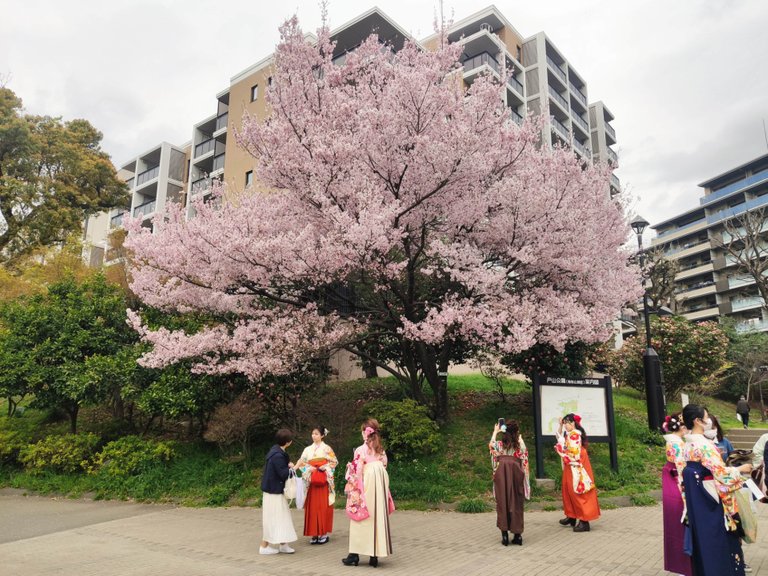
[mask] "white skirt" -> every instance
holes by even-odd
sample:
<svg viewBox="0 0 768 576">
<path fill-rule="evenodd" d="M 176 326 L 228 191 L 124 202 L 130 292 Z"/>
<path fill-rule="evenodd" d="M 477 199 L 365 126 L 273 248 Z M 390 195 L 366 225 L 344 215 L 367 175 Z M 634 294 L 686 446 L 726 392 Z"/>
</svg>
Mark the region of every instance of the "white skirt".
<svg viewBox="0 0 768 576">
<path fill-rule="evenodd" d="M 282 543 L 293 542 L 298 539 L 293 524 L 289 504 L 285 497 L 281 494 L 277 494 L 263 493 L 262 506 L 263 540 L 271 544 L 278 544 Z"/>
</svg>

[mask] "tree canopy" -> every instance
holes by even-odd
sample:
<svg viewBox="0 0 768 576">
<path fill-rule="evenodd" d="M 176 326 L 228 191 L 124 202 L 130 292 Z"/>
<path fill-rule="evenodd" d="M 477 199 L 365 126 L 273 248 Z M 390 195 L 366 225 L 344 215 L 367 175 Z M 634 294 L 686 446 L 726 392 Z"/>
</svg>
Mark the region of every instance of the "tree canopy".
<svg viewBox="0 0 768 576">
<path fill-rule="evenodd" d="M 0 87 L 0 263 L 8 263 L 41 247 L 63 242 L 69 234 L 81 230 L 83 220 L 87 215 L 125 203 L 127 188 L 118 178 L 108 155 L 99 147 L 103 135 L 86 120 L 78 119 L 64 122 L 61 118 L 23 114 L 21 99 L 8 87 Z"/>
<path fill-rule="evenodd" d="M 246 116 L 237 140 L 254 158 L 260 188 L 231 201 L 222 193 L 219 202 L 196 205 L 197 217 L 187 221 L 179 206 L 156 218 L 154 236 L 133 220 L 126 244 L 136 255 L 131 288 L 146 304 L 166 310 L 199 311 L 215 320 L 196 333 L 146 328 L 136 313 L 131 320 L 154 348 L 142 362 L 158 367 L 193 358 L 196 372 L 241 373 L 253 380 L 289 373 L 307 361 L 339 349 L 350 351 L 398 378 L 418 398 L 424 382 L 432 390 L 436 416 L 447 413 L 447 389 L 439 374 L 460 347 L 518 353 L 539 341 L 560 348 L 571 340 L 596 341 L 609 336 L 609 323 L 624 303 L 640 295 L 639 275 L 622 248 L 630 230 L 622 210 L 608 195 L 609 168 L 581 164 L 569 149 L 539 147 L 541 123 L 532 119 L 518 127 L 504 104 L 504 85 L 490 76 L 478 78 L 467 91 L 461 81 L 460 46 L 444 42 L 433 52 L 409 44 L 394 54 L 373 35 L 336 66 L 327 28 L 319 31 L 317 43 L 308 43 L 295 18 L 283 25 L 267 100 L 272 113 L 265 121 Z M 387 349 L 384 359 L 374 351 Z"/>
</svg>

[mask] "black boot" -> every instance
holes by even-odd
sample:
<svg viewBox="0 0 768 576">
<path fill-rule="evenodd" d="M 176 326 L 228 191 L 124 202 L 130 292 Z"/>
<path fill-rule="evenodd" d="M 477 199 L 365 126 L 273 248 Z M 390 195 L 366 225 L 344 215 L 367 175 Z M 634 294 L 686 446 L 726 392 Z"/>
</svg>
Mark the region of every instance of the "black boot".
<svg viewBox="0 0 768 576">
<path fill-rule="evenodd" d="M 369 565 L 375 568 L 378 566 L 378 557 L 376 556 L 371 556 L 369 559 Z"/>
<path fill-rule="evenodd" d="M 508 546 L 509 542 L 508 531 L 504 530 L 501 531 L 502 538 L 501 542 L 504 546 Z"/>
<path fill-rule="evenodd" d="M 512 540 L 512 544 L 522 546 L 523 542 L 521 534 L 514 534 L 514 536 Z"/>
<path fill-rule="evenodd" d="M 359 562 L 359 555 L 350 553 L 347 557 L 342 559 L 342 563 L 347 566 L 358 566 Z"/>
<path fill-rule="evenodd" d="M 574 518 L 566 517 L 560 520 L 559 519 L 559 524 L 563 526 L 575 526 L 576 524 L 576 519 Z"/>
<path fill-rule="evenodd" d="M 575 527 L 574 525 L 573 531 L 576 532 L 589 532 L 590 530 L 590 526 L 589 522 L 581 521 L 581 519 Z"/>
</svg>

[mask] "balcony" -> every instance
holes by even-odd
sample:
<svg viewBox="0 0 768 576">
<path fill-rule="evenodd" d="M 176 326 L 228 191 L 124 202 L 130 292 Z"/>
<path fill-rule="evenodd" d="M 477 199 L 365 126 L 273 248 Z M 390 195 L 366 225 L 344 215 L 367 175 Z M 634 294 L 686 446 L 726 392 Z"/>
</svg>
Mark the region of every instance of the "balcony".
<svg viewBox="0 0 768 576">
<path fill-rule="evenodd" d="M 215 146 L 215 141 L 212 137 L 195 146 L 194 154 L 195 158 L 201 156 L 213 150 Z"/>
<path fill-rule="evenodd" d="M 700 227 L 707 224 L 707 220 L 708 219 L 704 218 L 679 227 L 665 231 L 658 234 L 657 238 L 661 238 L 670 235 L 679 233 L 685 231 L 693 231 L 693 228 Z"/>
<path fill-rule="evenodd" d="M 588 158 L 591 156 L 591 152 L 588 148 L 578 141 L 574 139 L 572 145 L 573 143 L 573 148 L 577 150 L 583 157 Z"/>
<path fill-rule="evenodd" d="M 510 75 L 507 79 L 507 84 L 515 91 L 521 96 L 524 96 L 524 91 L 522 83 L 519 82 L 516 77 Z"/>
<path fill-rule="evenodd" d="M 567 83 L 566 72 L 549 56 L 547 56 L 547 62 L 551 70 L 565 83 Z"/>
<path fill-rule="evenodd" d="M 618 158 L 616 152 L 609 148 L 607 148 L 607 155 L 609 163 L 613 164 L 614 165 L 618 164 Z"/>
<path fill-rule="evenodd" d="M 142 185 L 151 180 L 158 177 L 159 173 L 159 166 L 156 166 L 139 174 L 136 178 L 137 187 Z"/>
<path fill-rule="evenodd" d="M 586 96 L 582 93 L 580 89 L 575 86 L 572 82 L 568 83 L 572 94 L 576 97 L 576 99 L 580 102 L 586 107 L 588 106 L 588 102 Z"/>
<path fill-rule="evenodd" d="M 575 113 L 572 117 L 576 122 L 576 124 L 580 126 L 585 132 L 588 136 L 589 132 L 589 126 L 587 122 L 579 115 Z"/>
<path fill-rule="evenodd" d="M 567 100 L 555 90 L 552 86 L 548 86 L 549 93 L 557 102 L 563 109 L 564 111 L 569 112 L 569 106 Z"/>
<path fill-rule="evenodd" d="M 469 72 L 483 66 L 487 66 L 497 74 L 500 74 L 500 68 L 498 63 L 492 55 L 486 52 L 483 52 L 463 62 L 464 71 Z"/>
<path fill-rule="evenodd" d="M 216 171 L 224 169 L 225 159 L 225 154 L 221 153 L 213 158 L 213 165 L 212 172 L 216 172 Z"/>
<path fill-rule="evenodd" d="M 228 119 L 228 113 L 225 113 L 217 117 L 215 127 L 215 131 L 218 131 L 227 127 Z"/>
<path fill-rule="evenodd" d="M 707 221 L 712 224 L 728 219 L 753 209 L 768 205 L 768 193 L 766 195 L 751 199 L 738 205 L 721 210 L 707 217 Z"/>
<path fill-rule="evenodd" d="M 676 259 L 686 257 L 701 252 L 710 250 L 712 246 L 710 240 L 706 240 L 698 243 L 694 242 L 689 242 L 678 248 L 666 250 L 664 252 L 665 257 L 669 258 L 675 255 Z"/>
<path fill-rule="evenodd" d="M 522 116 L 515 110 L 511 108 L 510 109 L 510 114 L 514 122 L 518 124 L 518 125 L 522 125 L 522 124 L 524 120 Z"/>
<path fill-rule="evenodd" d="M 692 321 L 697 320 L 701 320 L 714 317 L 719 316 L 719 307 L 715 305 L 704 304 L 704 305 L 694 307 L 683 314 L 685 318 Z"/>
<path fill-rule="evenodd" d="M 736 311 L 759 307 L 763 307 L 763 299 L 757 295 L 752 297 L 748 297 L 736 299 L 731 300 L 732 311 Z"/>
<path fill-rule="evenodd" d="M 737 332 L 742 333 L 754 331 L 764 331 L 768 330 L 768 320 L 764 320 L 761 318 L 753 318 L 742 322 L 739 322 L 736 327 Z"/>
<path fill-rule="evenodd" d="M 125 181 L 125 182 L 129 189 L 133 190 L 135 179 L 133 178 L 131 178 Z"/>
<path fill-rule="evenodd" d="M 156 206 L 156 200 L 151 200 L 135 207 L 133 211 L 133 217 L 142 217 L 146 216 L 155 212 Z"/>
<path fill-rule="evenodd" d="M 675 281 L 678 282 L 688 278 L 691 278 L 714 270 L 712 262 L 706 262 L 704 263 L 697 263 L 690 267 L 681 270 L 675 277 Z"/>
<path fill-rule="evenodd" d="M 557 118 L 551 117 L 552 124 L 552 128 L 565 142 L 570 142 L 570 133 L 567 127 L 561 122 Z"/>
<path fill-rule="evenodd" d="M 621 189 L 620 185 L 620 181 L 618 177 L 613 174 L 611 174 L 610 179 L 610 185 L 616 189 L 616 190 L 620 190 Z"/>
<path fill-rule="evenodd" d="M 748 187 L 766 180 L 768 180 L 768 168 L 751 176 L 720 189 L 700 199 L 700 205 L 705 205 Z"/>
<path fill-rule="evenodd" d="M 616 134 L 614 129 L 611 125 L 606 122 L 605 125 L 604 123 L 606 135 L 610 137 L 613 140 L 612 144 L 616 142 Z"/>
<path fill-rule="evenodd" d="M 125 211 L 121 211 L 114 215 L 110 219 L 110 229 L 121 227 L 123 222 L 123 219 L 126 213 Z"/>
<path fill-rule="evenodd" d="M 199 179 L 192 182 L 191 191 L 192 195 L 200 193 L 206 190 L 210 187 L 211 183 L 211 179 L 209 177 L 205 177 Z"/>
<path fill-rule="evenodd" d="M 728 278 L 728 288 L 733 289 L 754 284 L 755 282 L 754 278 L 750 276 L 735 276 Z"/>
</svg>

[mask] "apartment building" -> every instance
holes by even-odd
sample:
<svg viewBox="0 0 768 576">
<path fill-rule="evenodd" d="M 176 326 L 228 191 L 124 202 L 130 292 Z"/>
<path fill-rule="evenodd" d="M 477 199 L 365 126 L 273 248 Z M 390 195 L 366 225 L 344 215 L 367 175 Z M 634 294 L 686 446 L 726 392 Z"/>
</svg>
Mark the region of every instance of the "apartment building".
<svg viewBox="0 0 768 576">
<path fill-rule="evenodd" d="M 768 153 L 698 184 L 704 191 L 698 206 L 652 226 L 658 234 L 651 244 L 652 248 L 661 248 L 666 257 L 680 262 L 680 270 L 675 278 L 678 312 L 691 320 L 709 320 L 724 316 L 733 317 L 737 322 L 737 329 L 741 331 L 755 330 L 768 331 L 768 318 L 753 278 L 739 274 L 734 259 L 726 254 L 721 245 L 732 239 L 724 228 L 725 223 L 748 212 L 768 205 Z"/>
</svg>

